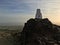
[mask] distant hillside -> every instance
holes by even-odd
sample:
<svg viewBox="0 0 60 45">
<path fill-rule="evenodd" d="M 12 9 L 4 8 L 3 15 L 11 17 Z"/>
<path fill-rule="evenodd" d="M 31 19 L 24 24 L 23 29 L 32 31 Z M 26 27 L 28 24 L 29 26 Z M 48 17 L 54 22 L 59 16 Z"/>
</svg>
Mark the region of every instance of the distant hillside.
<svg viewBox="0 0 60 45">
<path fill-rule="evenodd" d="M 4 31 L 9 30 L 17 30 L 22 31 L 23 27 L 22 25 L 17 25 L 19 26 L 0 26 L 0 31 L 6 30 Z"/>
</svg>

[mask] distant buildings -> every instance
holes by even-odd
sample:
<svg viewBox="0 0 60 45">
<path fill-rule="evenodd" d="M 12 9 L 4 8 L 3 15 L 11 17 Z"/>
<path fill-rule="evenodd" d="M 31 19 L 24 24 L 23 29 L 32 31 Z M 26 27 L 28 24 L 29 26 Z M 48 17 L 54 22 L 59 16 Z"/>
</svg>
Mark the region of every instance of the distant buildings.
<svg viewBox="0 0 60 45">
<path fill-rule="evenodd" d="M 42 15 L 40 9 L 37 9 L 35 19 L 42 19 Z"/>
</svg>

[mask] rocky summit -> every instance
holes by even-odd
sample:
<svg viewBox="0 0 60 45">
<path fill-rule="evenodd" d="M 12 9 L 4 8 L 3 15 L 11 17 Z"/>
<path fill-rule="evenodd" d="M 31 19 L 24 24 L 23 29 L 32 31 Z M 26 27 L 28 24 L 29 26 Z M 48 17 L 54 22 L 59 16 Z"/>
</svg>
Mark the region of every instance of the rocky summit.
<svg viewBox="0 0 60 45">
<path fill-rule="evenodd" d="M 54 23 L 53 25 L 47 18 L 43 19 L 29 19 L 25 24 L 23 29 L 21 33 L 21 37 L 20 35 L 19 39 L 17 38 L 18 39 L 17 44 L 18 45 L 53 45 L 57 44 L 58 45 L 59 43 L 59 41 L 57 41 L 56 36 L 56 35 L 59 31 L 57 27 L 55 25 L 54 27 Z"/>
</svg>

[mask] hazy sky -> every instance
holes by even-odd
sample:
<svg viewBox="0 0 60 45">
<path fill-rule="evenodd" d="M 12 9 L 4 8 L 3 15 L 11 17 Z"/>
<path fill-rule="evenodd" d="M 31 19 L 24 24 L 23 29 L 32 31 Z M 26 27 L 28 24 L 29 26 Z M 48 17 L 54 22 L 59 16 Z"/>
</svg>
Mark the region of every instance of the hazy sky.
<svg viewBox="0 0 60 45">
<path fill-rule="evenodd" d="M 0 23 L 20 23 L 20 24 L 25 22 L 29 19 L 32 18 L 34 18 L 35 14 L 37 8 L 40 8 L 43 16 L 43 18 L 49 18 L 50 21 L 55 24 L 60 25 L 60 0 L 0 0 Z"/>
</svg>

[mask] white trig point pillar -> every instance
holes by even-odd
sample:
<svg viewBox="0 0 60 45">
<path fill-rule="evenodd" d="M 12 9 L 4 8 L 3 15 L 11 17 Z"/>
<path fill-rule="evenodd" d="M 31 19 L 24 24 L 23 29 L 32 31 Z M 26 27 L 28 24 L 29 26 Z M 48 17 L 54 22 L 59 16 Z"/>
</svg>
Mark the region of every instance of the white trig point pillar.
<svg viewBox="0 0 60 45">
<path fill-rule="evenodd" d="M 42 19 L 42 15 L 40 9 L 37 9 L 37 10 L 36 14 L 35 19 Z"/>
</svg>

